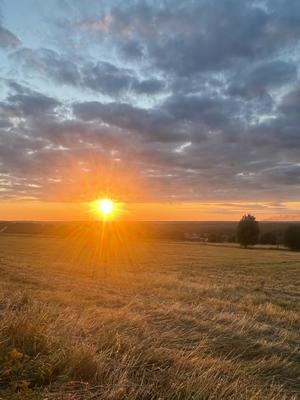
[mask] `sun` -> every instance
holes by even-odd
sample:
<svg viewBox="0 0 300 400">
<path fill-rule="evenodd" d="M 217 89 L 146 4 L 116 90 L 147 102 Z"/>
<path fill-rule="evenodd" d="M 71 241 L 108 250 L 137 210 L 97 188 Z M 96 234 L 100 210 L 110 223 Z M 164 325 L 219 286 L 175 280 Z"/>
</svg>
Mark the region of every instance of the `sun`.
<svg viewBox="0 0 300 400">
<path fill-rule="evenodd" d="M 108 197 L 104 197 L 93 201 L 89 203 L 89 205 L 91 212 L 99 218 L 99 217 L 103 220 L 113 220 L 118 219 L 123 209 L 123 203 L 120 202 Z"/>
<path fill-rule="evenodd" d="M 98 200 L 96 205 L 99 212 L 105 217 L 107 217 L 113 213 L 115 207 L 114 202 L 114 201 L 108 198 L 106 198 Z"/>
</svg>

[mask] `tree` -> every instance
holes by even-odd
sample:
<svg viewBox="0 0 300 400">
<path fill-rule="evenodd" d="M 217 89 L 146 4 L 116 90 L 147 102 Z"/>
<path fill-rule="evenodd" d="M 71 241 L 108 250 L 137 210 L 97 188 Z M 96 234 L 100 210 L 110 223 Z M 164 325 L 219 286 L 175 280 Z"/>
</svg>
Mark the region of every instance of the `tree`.
<svg viewBox="0 0 300 400">
<path fill-rule="evenodd" d="M 244 215 L 240 221 L 239 222 L 237 229 L 237 239 L 238 243 L 245 248 L 246 248 L 250 245 L 254 245 L 258 242 L 259 234 L 259 225 L 254 216 L 253 216 L 249 214 L 248 215 Z"/>
<path fill-rule="evenodd" d="M 296 225 L 295 224 L 288 226 L 288 227 L 285 232 L 284 239 L 284 243 L 290 250 L 295 251 L 300 251 L 300 225 Z"/>
</svg>

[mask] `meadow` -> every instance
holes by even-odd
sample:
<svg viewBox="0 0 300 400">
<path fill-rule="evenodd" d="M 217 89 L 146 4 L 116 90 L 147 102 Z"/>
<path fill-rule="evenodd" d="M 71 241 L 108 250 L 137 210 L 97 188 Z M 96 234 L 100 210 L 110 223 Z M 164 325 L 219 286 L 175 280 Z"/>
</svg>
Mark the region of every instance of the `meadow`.
<svg viewBox="0 0 300 400">
<path fill-rule="evenodd" d="M 139 400 L 191 400 L 250 399 L 279 400 L 300 398 L 300 254 L 281 250 L 252 249 L 246 250 L 229 246 L 225 247 L 186 242 L 148 241 L 139 244 L 127 242 L 123 249 L 105 252 L 105 248 L 86 251 L 87 247 L 73 238 L 1 234 L 0 242 L 0 399 L 23 400 L 48 399 L 75 400 L 84 399 Z"/>
</svg>

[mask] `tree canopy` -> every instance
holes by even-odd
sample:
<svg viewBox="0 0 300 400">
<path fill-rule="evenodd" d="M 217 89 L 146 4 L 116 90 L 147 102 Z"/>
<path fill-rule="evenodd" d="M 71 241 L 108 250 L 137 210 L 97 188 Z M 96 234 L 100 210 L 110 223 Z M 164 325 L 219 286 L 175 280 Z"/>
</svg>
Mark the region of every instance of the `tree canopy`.
<svg viewBox="0 0 300 400">
<path fill-rule="evenodd" d="M 259 234 L 259 226 L 258 222 L 255 217 L 249 214 L 243 216 L 241 220 L 239 222 L 237 229 L 237 240 L 240 244 L 242 246 L 246 248 L 250 245 L 254 245 L 258 242 Z"/>
</svg>

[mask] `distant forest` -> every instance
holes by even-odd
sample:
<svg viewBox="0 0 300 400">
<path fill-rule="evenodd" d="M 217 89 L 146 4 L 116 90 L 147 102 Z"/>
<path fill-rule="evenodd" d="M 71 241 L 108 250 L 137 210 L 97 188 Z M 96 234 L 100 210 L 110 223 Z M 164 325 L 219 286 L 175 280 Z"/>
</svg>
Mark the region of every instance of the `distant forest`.
<svg viewBox="0 0 300 400">
<path fill-rule="evenodd" d="M 213 221 L 209 222 L 205 221 L 185 222 L 114 222 L 106 222 L 112 227 L 119 227 L 124 231 L 128 231 L 132 234 L 144 239 L 178 240 L 203 242 L 228 243 L 235 242 L 236 238 L 236 230 L 238 222 L 223 222 Z M 82 230 L 86 232 L 90 229 L 94 230 L 103 228 L 103 222 L 24 222 L 2 221 L 0 224 L 0 234 L 16 234 L 58 236 L 68 236 L 74 233 Z M 283 236 L 286 229 L 291 223 L 289 222 L 260 222 L 260 243 L 265 244 L 281 244 L 283 241 Z"/>
</svg>

